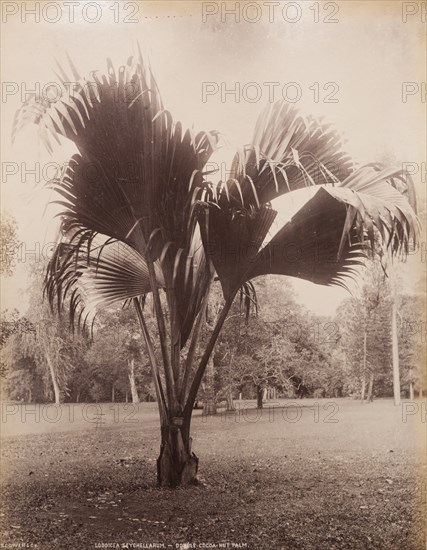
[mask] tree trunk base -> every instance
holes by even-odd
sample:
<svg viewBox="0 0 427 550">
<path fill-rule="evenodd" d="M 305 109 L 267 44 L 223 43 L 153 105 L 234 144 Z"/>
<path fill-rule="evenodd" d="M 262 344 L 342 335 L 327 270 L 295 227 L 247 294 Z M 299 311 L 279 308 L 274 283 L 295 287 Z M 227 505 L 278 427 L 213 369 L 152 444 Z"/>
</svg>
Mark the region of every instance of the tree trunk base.
<svg viewBox="0 0 427 550">
<path fill-rule="evenodd" d="M 257 408 L 259 409 L 263 409 L 263 390 L 261 387 L 257 387 Z"/>
<path fill-rule="evenodd" d="M 212 400 L 208 399 L 204 404 L 202 415 L 205 416 L 211 415 L 215 415 L 217 414 L 217 410 L 216 403 Z"/>
<path fill-rule="evenodd" d="M 191 452 L 191 439 L 190 437 L 187 446 L 184 442 L 180 427 L 176 426 L 172 426 L 163 430 L 162 441 L 159 458 L 157 460 L 157 474 L 158 484 L 163 487 L 169 487 L 186 486 L 197 483 L 198 459 L 196 455 Z"/>
<path fill-rule="evenodd" d="M 235 411 L 236 409 L 233 398 L 233 396 L 231 388 L 228 388 L 226 392 L 225 399 L 226 397 L 226 411 Z"/>
<path fill-rule="evenodd" d="M 227 405 L 226 410 L 228 412 L 235 412 L 236 410 L 236 408 L 233 402 L 233 405 Z"/>
</svg>

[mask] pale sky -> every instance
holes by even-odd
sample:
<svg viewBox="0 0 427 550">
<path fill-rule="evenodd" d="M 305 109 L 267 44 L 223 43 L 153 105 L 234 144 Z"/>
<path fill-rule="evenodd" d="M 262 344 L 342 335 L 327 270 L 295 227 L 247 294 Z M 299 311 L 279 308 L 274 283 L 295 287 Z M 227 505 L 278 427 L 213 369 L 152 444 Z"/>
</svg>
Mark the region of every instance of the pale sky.
<svg viewBox="0 0 427 550">
<path fill-rule="evenodd" d="M 56 150 L 52 158 L 39 148 L 31 130 L 21 134 L 13 148 L 10 141 L 13 114 L 20 105 L 24 91 L 56 81 L 54 56 L 65 66 L 66 50 L 83 75 L 94 69 L 105 70 L 105 59 L 110 56 L 116 65 L 122 64 L 134 52 L 136 40 L 148 54 L 166 106 L 175 119 L 198 130 L 220 130 L 232 147 L 247 143 L 252 135 L 256 117 L 270 99 L 269 90 L 279 100 L 284 92 L 305 115 L 324 116 L 345 135 L 349 152 L 361 163 L 381 160 L 385 155 L 420 167 L 426 156 L 425 88 L 422 102 L 421 83 L 426 81 L 426 48 L 425 27 L 419 14 L 411 15 L 403 23 L 401 2 L 342 1 L 333 15 L 319 3 L 319 14 L 309 7 L 315 3 L 303 1 L 298 3 L 300 12 L 287 11 L 287 19 L 300 18 L 293 23 L 284 19 L 280 6 L 273 23 L 269 21 L 268 2 L 258 2 L 261 18 L 257 23 L 243 20 L 254 18 L 256 11 L 240 12 L 240 24 L 235 21 L 236 15 L 227 15 L 225 23 L 221 22 L 221 3 L 210 2 L 207 11 L 219 11 L 202 19 L 202 2 L 130 2 L 136 12 L 113 13 L 111 2 L 98 2 L 101 20 L 91 23 L 83 19 L 83 2 L 75 9 L 74 22 L 69 22 L 66 10 L 56 24 L 47 22 L 19 12 L 6 18 L 2 25 L 2 207 L 15 215 L 27 252 L 38 248 L 46 251 L 54 237 L 53 208 L 44 211 L 50 193 L 40 191 L 29 173 L 25 179 L 21 163 L 32 169 L 37 161 L 42 167 L 49 162 L 66 162 L 73 147 Z M 331 314 L 346 294 L 341 290 L 324 288 L 308 283 L 295 284 L 302 303 L 320 314 Z M 21 263 L 12 279 L 3 279 L 1 308 L 25 307 L 25 268 Z M 402 85 L 405 81 L 411 94 L 402 101 Z M 334 23 L 323 22 L 326 17 L 338 20 Z M 122 22 L 126 15 L 135 22 Z M 237 96 L 226 92 L 237 88 Z M 94 18 L 96 14 L 89 11 L 85 16 Z M 227 155 L 220 153 L 217 158 L 221 160 Z M 203 98 L 203 90 L 212 92 Z M 336 102 L 324 102 L 328 97 Z"/>
</svg>

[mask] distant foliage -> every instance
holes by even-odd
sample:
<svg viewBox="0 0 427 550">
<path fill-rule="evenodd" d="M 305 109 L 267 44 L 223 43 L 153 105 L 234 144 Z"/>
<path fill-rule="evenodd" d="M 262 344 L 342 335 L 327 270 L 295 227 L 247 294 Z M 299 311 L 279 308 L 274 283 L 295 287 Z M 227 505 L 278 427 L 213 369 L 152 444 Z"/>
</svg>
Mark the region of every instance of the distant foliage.
<svg viewBox="0 0 427 550">
<path fill-rule="evenodd" d="M 20 242 L 18 238 L 18 230 L 17 223 L 14 217 L 7 213 L 2 213 L 0 223 L 0 243 L 1 247 L 0 264 L 0 274 L 10 276 L 12 275 L 16 264 L 17 252 L 20 245 Z"/>
<path fill-rule="evenodd" d="M 255 283 L 260 308 L 253 307 L 248 319 L 242 304 L 237 300 L 230 311 L 214 353 L 214 392 L 218 401 L 231 397 L 255 398 L 257 386 L 268 396 L 295 398 L 305 397 L 326 398 L 351 396 L 359 398 L 363 376 L 368 380 L 372 371 L 374 378 L 374 394 L 379 397 L 392 396 L 391 344 L 390 335 L 390 294 L 387 279 L 378 263 L 366 273 L 358 294 L 344 301 L 333 318 L 319 317 L 299 305 L 290 282 L 276 276 L 261 277 Z M 152 401 L 156 397 L 148 358 L 145 354 L 138 323 L 133 309 L 113 307 L 104 311 L 95 321 L 93 339 L 89 340 L 78 333 L 73 334 L 68 324 L 56 316 L 52 317 L 48 308 L 34 300 L 27 317 L 16 311 L 2 311 L 0 326 L 0 341 L 2 352 L 3 398 L 21 401 L 52 401 L 54 397 L 51 377 L 46 362 L 47 350 L 53 354 L 64 400 L 73 402 L 132 401 L 130 376 L 132 363 L 138 399 Z M 399 345 L 402 390 L 408 395 L 411 382 L 415 390 L 427 389 L 422 369 L 424 346 L 422 329 L 425 324 L 422 303 L 417 297 L 405 294 L 399 297 Z M 214 287 L 201 341 L 201 347 L 210 334 L 222 297 Z M 148 304 L 146 314 L 152 330 L 157 330 Z M 366 326 L 366 365 L 363 358 L 363 337 Z M 205 380 L 199 392 L 199 399 L 203 400 L 206 390 Z M 39 290 L 36 283 L 32 291 L 37 298 Z"/>
<path fill-rule="evenodd" d="M 0 319 L 0 332 L 2 395 L 4 399 L 24 402 L 79 401 L 91 401 L 134 400 L 137 393 L 143 399 L 153 400 L 155 394 L 148 365 L 140 344 L 140 330 L 133 310 L 116 307 L 106 311 L 96 320 L 93 340 L 73 329 L 63 315 L 53 314 L 47 303 L 41 301 L 44 266 L 41 262 L 31 265 L 30 306 L 26 315 L 22 315 L 17 311 L 2 311 Z M 132 381 L 134 386 L 132 395 Z"/>
</svg>

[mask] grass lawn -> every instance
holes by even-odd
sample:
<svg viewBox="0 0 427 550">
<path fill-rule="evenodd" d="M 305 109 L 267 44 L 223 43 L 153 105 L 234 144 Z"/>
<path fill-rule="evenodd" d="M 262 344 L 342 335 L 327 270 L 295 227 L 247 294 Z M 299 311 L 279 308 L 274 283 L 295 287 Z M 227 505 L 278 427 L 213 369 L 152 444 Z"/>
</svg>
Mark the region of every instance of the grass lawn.
<svg viewBox="0 0 427 550">
<path fill-rule="evenodd" d="M 63 405 L 60 420 L 54 422 L 55 407 L 3 406 L 1 452 L 2 480 L 1 549 L 12 543 L 32 543 L 42 550 L 82 550 L 107 547 L 107 543 L 118 543 L 117 548 L 145 547 L 184 548 L 244 548 L 254 550 L 306 549 L 319 550 L 343 549 L 420 550 L 425 548 L 426 485 L 420 481 L 426 465 L 425 432 L 425 405 L 394 407 L 390 400 L 380 400 L 364 405 L 347 399 L 327 400 L 304 399 L 294 403 L 281 401 L 259 413 L 249 407 L 239 413 L 203 418 L 200 411 L 195 411 L 193 423 L 193 449 L 199 457 L 200 485 L 178 490 L 159 489 L 156 485 L 156 460 L 159 449 L 159 432 L 155 404 L 146 403 L 126 408 L 122 405 Z M 416 413 L 405 418 L 404 410 Z"/>
</svg>

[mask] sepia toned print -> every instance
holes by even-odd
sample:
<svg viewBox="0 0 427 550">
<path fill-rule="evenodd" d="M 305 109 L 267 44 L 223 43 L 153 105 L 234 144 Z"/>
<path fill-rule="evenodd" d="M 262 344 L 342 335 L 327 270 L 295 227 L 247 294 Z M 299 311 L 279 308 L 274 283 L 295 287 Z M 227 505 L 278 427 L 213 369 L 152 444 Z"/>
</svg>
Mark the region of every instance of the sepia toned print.
<svg viewBox="0 0 427 550">
<path fill-rule="evenodd" d="M 389 1 L 100 1 L 2 2 L 1 321 L 1 548 L 76 549 L 108 548 L 383 549 L 423 549 L 426 544 L 426 455 L 427 376 L 426 369 L 426 156 L 426 2 Z"/>
</svg>

